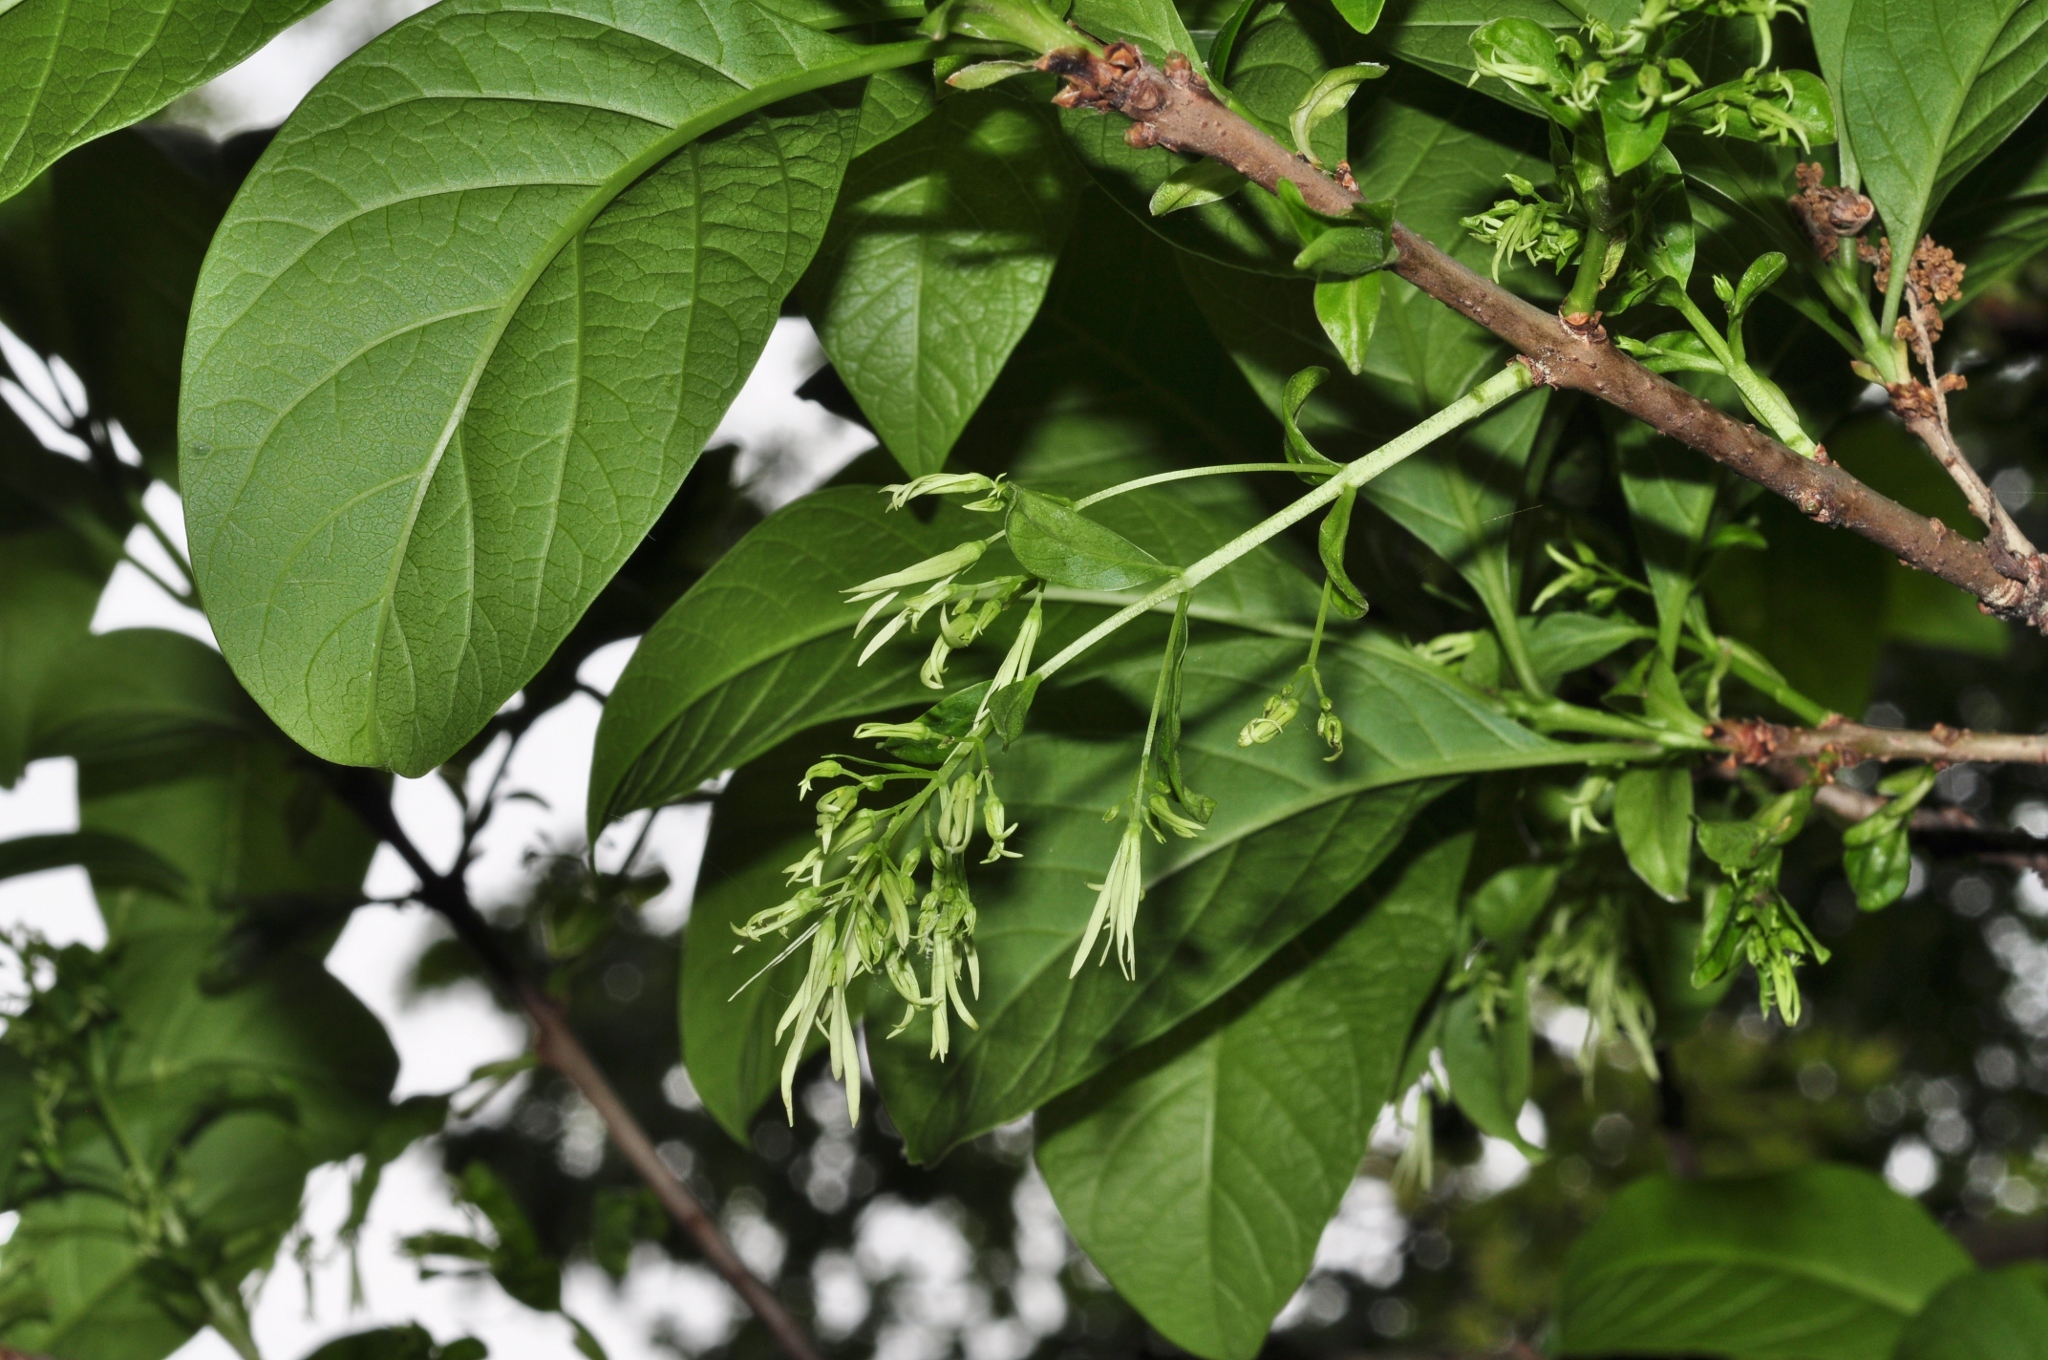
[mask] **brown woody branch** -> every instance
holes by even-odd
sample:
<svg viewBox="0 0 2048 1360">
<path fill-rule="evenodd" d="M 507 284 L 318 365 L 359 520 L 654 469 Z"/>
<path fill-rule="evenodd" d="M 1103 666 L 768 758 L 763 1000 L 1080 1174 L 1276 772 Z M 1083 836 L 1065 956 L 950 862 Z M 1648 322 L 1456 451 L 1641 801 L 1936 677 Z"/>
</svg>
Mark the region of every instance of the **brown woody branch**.
<svg viewBox="0 0 2048 1360">
<path fill-rule="evenodd" d="M 366 771 L 328 767 L 335 791 L 367 826 L 397 852 L 420 881 L 414 898 L 444 918 L 500 990 L 520 1009 L 532 1027 L 535 1057 L 565 1077 L 600 1115 L 613 1142 L 674 1221 L 688 1233 L 708 1261 L 760 1319 L 790 1360 L 822 1360 L 814 1342 L 773 1291 L 749 1270 L 704 1208 L 659 1157 L 650 1138 L 585 1048 L 556 1003 L 543 994 L 471 902 L 460 864 L 448 875 L 435 870 L 400 825 L 383 789 Z"/>
<path fill-rule="evenodd" d="M 1392 231 L 1399 257 L 1390 270 L 1514 346 L 1539 381 L 1554 387 L 1586 392 L 1629 413 L 1790 502 L 1819 523 L 1848 529 L 1882 546 L 1907 565 L 1929 572 L 1976 596 L 1985 613 L 2048 631 L 2048 569 L 2037 554 L 2023 559 L 1952 533 L 1947 527 L 1877 493 L 1824 456 L 1808 459 L 1647 369 L 1611 344 L 1597 316 L 1565 319 L 1537 307 L 1464 266 L 1397 222 Z M 1219 160 L 1270 191 L 1284 180 L 1297 186 L 1310 209 L 1341 217 L 1365 200 L 1354 190 L 1330 178 L 1221 103 L 1185 58 L 1176 54 L 1158 68 L 1127 44 L 1117 43 L 1098 56 L 1076 47 L 1047 54 L 1038 65 L 1066 79 L 1059 103 L 1120 113 L 1133 121 L 1126 141 Z"/>
<path fill-rule="evenodd" d="M 1733 720 L 1720 723 L 1710 733 L 1740 764 L 1759 765 L 1786 759 L 1824 760 L 1841 767 L 1868 760 L 1907 760 L 1946 764 L 1970 762 L 2048 764 L 2048 735 L 1981 733 L 1939 725 L 1927 731 L 1876 728 L 1838 718 L 1815 728 L 1790 727 L 1759 720 Z"/>
</svg>

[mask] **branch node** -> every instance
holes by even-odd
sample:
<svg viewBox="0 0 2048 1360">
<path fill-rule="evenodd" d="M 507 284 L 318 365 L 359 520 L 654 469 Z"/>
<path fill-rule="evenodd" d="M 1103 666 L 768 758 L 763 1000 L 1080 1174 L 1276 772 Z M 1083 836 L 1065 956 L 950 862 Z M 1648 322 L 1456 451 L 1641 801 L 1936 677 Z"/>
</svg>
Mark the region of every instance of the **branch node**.
<svg viewBox="0 0 2048 1360">
<path fill-rule="evenodd" d="M 1514 360 L 1524 366 L 1529 373 L 1532 384 L 1538 386 L 1555 386 L 1553 375 L 1545 364 L 1528 354 L 1517 354 Z"/>
<path fill-rule="evenodd" d="M 1601 322 L 1603 312 L 1595 311 L 1591 313 L 1571 313 L 1559 317 L 1564 328 L 1575 340 L 1590 345 L 1604 345 L 1608 343 L 1608 334 Z"/>
</svg>

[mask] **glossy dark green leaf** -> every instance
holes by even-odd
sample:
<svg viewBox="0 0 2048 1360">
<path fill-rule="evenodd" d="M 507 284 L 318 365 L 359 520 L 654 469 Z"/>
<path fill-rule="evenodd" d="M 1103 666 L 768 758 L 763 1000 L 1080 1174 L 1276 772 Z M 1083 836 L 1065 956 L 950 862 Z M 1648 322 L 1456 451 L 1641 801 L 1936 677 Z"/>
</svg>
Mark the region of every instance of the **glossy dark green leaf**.
<svg viewBox="0 0 2048 1360">
<path fill-rule="evenodd" d="M 111 564 L 62 528 L 25 527 L 10 533 L 0 524 L 0 785 L 9 785 L 19 778 L 30 755 L 35 720 L 34 705 L 47 676 L 70 647 L 85 638 Z"/>
<path fill-rule="evenodd" d="M 119 421 L 153 475 L 176 482 L 175 431 L 180 363 L 191 298 L 208 242 L 262 134 L 220 145 L 189 131 L 160 126 L 116 132 L 67 155 L 26 190 L 0 206 L 0 319 L 40 353 L 60 355 L 82 379 L 94 416 Z"/>
<path fill-rule="evenodd" d="M 323 0 L 20 0 L 0 11 L 0 113 L 0 138 L 9 148 L 0 162 L 0 199 L 15 194 L 69 150 L 106 133 L 142 120 L 249 56 L 278 32 L 319 7 Z"/>
<path fill-rule="evenodd" d="M 1695 588 L 1695 570 L 1713 512 L 1717 483 L 1714 469 L 1696 454 L 1640 422 L 1617 419 L 1606 421 L 1615 441 L 1621 486 L 1629 507 L 1632 526 L 1657 609 L 1659 644 L 1668 659 L 1675 660 L 1686 611 Z"/>
<path fill-rule="evenodd" d="M 1661 897 L 1674 902 L 1686 899 L 1691 858 L 1694 796 L 1690 771 L 1681 765 L 1630 770 L 1617 781 L 1614 806 L 1616 828 L 1624 853 L 1637 876 Z"/>
<path fill-rule="evenodd" d="M 1237 745 L 1237 730 L 1300 662 L 1299 644 L 1252 639 L 1205 643 L 1199 623 L 1186 661 L 1183 751 L 1189 785 L 1218 794 L 1218 810 L 1203 836 L 1147 849 L 1147 890 L 1137 927 L 1137 981 L 1091 966 L 1070 978 L 1070 966 L 1118 832 L 1100 814 L 1136 765 L 1139 733 L 1109 741 L 1029 734 L 996 764 L 996 780 L 1019 832 L 1020 859 L 976 882 L 983 980 L 976 1033 L 960 1038 L 945 1064 L 929 1062 L 917 1031 L 869 1048 L 885 1101 L 914 1158 L 923 1159 L 1037 1106 L 1220 996 L 1356 885 L 1399 841 L 1411 816 L 1439 792 L 1438 775 L 1554 762 L 1568 751 L 1493 716 L 1475 697 L 1397 647 L 1324 649 L 1323 676 L 1348 730 L 1345 756 L 1332 765 L 1307 729 L 1249 748 Z M 1110 675 L 1134 704 L 1150 701 L 1157 660 L 1143 657 Z"/>
<path fill-rule="evenodd" d="M 1604 616 L 1572 611 L 1558 611 L 1522 620 L 1525 641 L 1533 668 L 1546 683 L 1553 684 L 1567 674 L 1599 662 L 1629 643 L 1654 636 L 1654 632 L 1623 617 Z"/>
<path fill-rule="evenodd" d="M 1355 1176 L 1379 1108 L 1389 1099 L 1409 1034 L 1453 947 L 1457 890 L 1470 849 L 1470 837 L 1453 837 L 1422 854 L 1384 890 L 1363 889 L 1289 945 L 1222 1001 L 1048 1105 L 1039 1117 L 1035 1158 L 1076 1241 L 1128 1301 L 1176 1345 L 1214 1360 L 1238 1360 L 1257 1354 L 1276 1315 L 1305 1277 L 1322 1231 Z"/>
<path fill-rule="evenodd" d="M 1350 576 L 1344 560 L 1356 495 L 1348 491 L 1332 503 L 1318 531 L 1318 548 L 1331 593 L 1330 602 L 1340 614 L 1354 619 L 1365 616 L 1369 602 Z"/>
<path fill-rule="evenodd" d="M 1981 164 L 1956 184 L 1933 220 L 1931 231 L 1941 243 L 1950 246 L 1969 267 L 1963 283 L 1965 298 L 1974 297 L 2038 253 L 2048 240 L 2048 118 L 2038 112 Z"/>
<path fill-rule="evenodd" d="M 1462 86 L 1472 79 L 1475 66 L 1471 35 L 1483 25 L 1508 16 L 1526 19 L 1554 32 L 1576 34 L 1590 15 L 1618 28 L 1636 14 L 1631 0 L 1590 0 L 1582 5 L 1575 0 L 1418 0 L 1398 7 L 1393 15 L 1385 17 L 1373 35 L 1395 54 Z M 1490 78 L 1478 83 L 1497 98 L 1509 98 L 1506 84 Z"/>
<path fill-rule="evenodd" d="M 1155 585 L 1175 570 L 1126 538 L 1092 520 L 1066 502 L 1019 487 L 1005 521 L 1008 546 L 1026 571 L 1052 585 L 1087 591 L 1117 591 Z"/>
<path fill-rule="evenodd" d="M 13 1204 L 12 1188 L 22 1152 L 36 1132 L 34 1071 L 29 1062 L 13 1049 L 0 1049 L 0 1204 Z"/>
<path fill-rule="evenodd" d="M 222 225 L 201 280 L 186 351 L 180 451 L 194 564 L 222 649 L 250 692 L 294 739 L 329 759 L 423 773 L 457 750 L 542 664 L 661 512 L 752 366 L 788 292 L 810 261 L 853 143 L 858 111 L 794 96 L 912 60 L 919 44 L 864 48 L 798 27 L 750 4 L 555 3 L 540 12 L 496 0 L 449 0 L 389 31 L 332 73 L 280 131 Z"/>
<path fill-rule="evenodd" d="M 1357 375 L 1363 372 L 1372 335 L 1379 313 L 1382 280 L 1377 272 L 1358 277 L 1317 283 L 1314 296 L 1316 314 L 1325 334 L 1350 373 Z"/>
<path fill-rule="evenodd" d="M 79 639 L 54 663 L 38 694 L 30 743 L 30 758 L 61 755 L 90 761 L 145 756 L 226 737 L 263 735 L 273 730 L 248 699 L 217 652 L 189 636 L 160 629 L 122 629 Z"/>
<path fill-rule="evenodd" d="M 1372 33 L 1384 10 L 1386 0 L 1332 0 L 1333 5 L 1349 24 L 1361 33 Z"/>
<path fill-rule="evenodd" d="M 912 477 L 938 470 L 1038 310 L 1071 221 L 1078 183 L 1051 120 L 1040 110 L 994 91 L 950 96 L 933 114 L 851 165 L 829 233 L 801 293 L 827 354 L 883 442 Z"/>
<path fill-rule="evenodd" d="M 1483 1132 L 1526 1148 L 1516 1124 L 1529 1095 L 1531 1076 L 1531 1029 L 1526 968 L 1518 965 L 1505 980 L 1505 989 L 1493 997 L 1490 1020 L 1479 991 L 1484 982 L 1457 993 L 1446 1004 L 1439 1043 L 1451 1095 L 1460 1110 Z"/>
<path fill-rule="evenodd" d="M 168 895 L 180 895 L 188 884 L 182 871 L 153 852 L 126 837 L 102 831 L 83 831 L 19 837 L 0 841 L 0 878 L 31 874 L 58 867 L 81 866 L 91 871 L 97 883 L 145 888 Z"/>
<path fill-rule="evenodd" d="M 2048 1295 L 2037 1272 L 2023 1267 L 1963 1274 L 1950 1282 L 1906 1325 L 1890 1355 L 1892 1360 L 2048 1360 Z"/>
<path fill-rule="evenodd" d="M 1843 868 L 1859 906 L 1866 911 L 1879 910 L 1903 896 L 1911 882 L 1911 851 L 1906 825 L 1886 822 L 1875 827 L 1851 845 L 1845 833 Z M 1849 830 L 1860 830 L 1863 823 Z"/>
<path fill-rule="evenodd" d="M 1917 241 L 1935 210 L 1959 179 L 1996 149 L 2048 94 L 2048 5 L 2039 0 L 1991 0 L 1960 7 L 1934 0 L 1821 0 L 1812 7 L 1812 24 L 1822 71 L 1839 100 L 1841 129 L 1865 191 L 1872 197 L 1894 242 Z M 1891 297 L 1896 298 L 1906 275 L 1894 271 Z M 1912 98 L 1898 98 L 1901 79 L 1911 80 Z"/>
<path fill-rule="evenodd" d="M 1617 175 L 1629 173 L 1646 163 L 1661 147 L 1670 122 L 1670 113 L 1662 108 L 1646 119 L 1633 106 L 1638 98 L 1632 81 L 1612 80 L 1601 93 L 1600 116 L 1610 170 Z"/>
<path fill-rule="evenodd" d="M 1508 955 L 1515 953 L 1552 899 L 1560 870 L 1556 865 L 1513 865 L 1494 874 L 1472 892 L 1466 902 L 1465 910 L 1482 936 Z"/>
<path fill-rule="evenodd" d="M 1664 1175 L 1642 1178 L 1624 1189 L 1570 1251 L 1558 1300 L 1557 1341 L 1560 1355 L 1719 1355 L 1741 1360 L 1859 1360 L 1888 1355 L 1905 1325 L 1946 1283 L 1971 1270 L 1969 1258 L 1918 1204 L 1898 1194 L 1869 1172 L 1838 1165 L 1817 1164 L 1753 1179 L 1677 1180 Z"/>
<path fill-rule="evenodd" d="M 938 108 L 938 100 L 929 72 L 921 67 L 880 72 L 869 78 L 863 94 L 860 123 L 855 148 L 856 159 L 917 124 Z"/>
<path fill-rule="evenodd" d="M 307 1356 L 305 1360 L 443 1360 L 444 1352 L 425 1329 L 415 1324 L 406 1326 L 383 1328 L 350 1334 L 325 1343 Z"/>
</svg>

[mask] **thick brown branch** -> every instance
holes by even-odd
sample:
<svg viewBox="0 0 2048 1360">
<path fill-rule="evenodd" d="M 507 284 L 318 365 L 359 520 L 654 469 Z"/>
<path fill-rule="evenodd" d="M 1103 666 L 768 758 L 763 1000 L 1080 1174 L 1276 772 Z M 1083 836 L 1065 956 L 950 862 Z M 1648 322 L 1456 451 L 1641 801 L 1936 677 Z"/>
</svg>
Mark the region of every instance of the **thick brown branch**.
<svg viewBox="0 0 2048 1360">
<path fill-rule="evenodd" d="M 749 1270 L 715 1222 L 659 1157 L 652 1142 L 556 1006 L 526 977 L 524 969 L 472 904 L 459 870 L 445 875 L 433 868 L 399 823 L 383 791 L 367 772 L 330 767 L 330 777 L 338 794 L 366 825 L 398 853 L 421 882 L 415 898 L 444 918 L 502 992 L 524 1013 L 533 1029 L 535 1056 L 566 1078 L 600 1115 L 611 1139 L 674 1220 L 689 1234 L 705 1257 L 763 1323 L 791 1360 L 822 1360 L 810 1337 L 770 1288 Z"/>
<path fill-rule="evenodd" d="M 1716 726 L 1713 737 L 1742 764 L 1759 765 L 1783 759 L 1825 759 L 1846 767 L 1867 760 L 1907 760 L 1948 764 L 1968 762 L 2048 764 L 2048 735 L 1981 733 L 1939 725 L 1927 731 L 1876 728 L 1838 719 L 1817 728 L 1796 728 L 1758 720 L 1729 720 Z"/>
<path fill-rule="evenodd" d="M 1879 494 L 1825 458 L 1808 459 L 1644 367 L 1609 343 L 1596 318 L 1574 318 L 1576 326 L 1517 297 L 1397 223 L 1392 232 L 1400 254 L 1391 271 L 1484 327 L 1519 350 L 1540 382 L 1592 394 L 1783 497 L 1819 523 L 1846 528 L 1879 544 L 1903 562 L 1944 579 L 1977 597 L 1986 612 L 2048 631 L 2048 582 L 2036 559 L 2016 563 Z M 1059 98 L 1069 106 L 1116 111 L 1133 120 L 1127 141 L 1217 159 L 1271 191 L 1284 179 L 1296 185 L 1308 206 L 1329 215 L 1344 215 L 1364 199 L 1324 174 L 1218 101 L 1183 57 L 1155 67 L 1126 44 L 1114 44 L 1100 57 L 1075 49 L 1050 53 L 1039 64 L 1069 81 Z"/>
</svg>

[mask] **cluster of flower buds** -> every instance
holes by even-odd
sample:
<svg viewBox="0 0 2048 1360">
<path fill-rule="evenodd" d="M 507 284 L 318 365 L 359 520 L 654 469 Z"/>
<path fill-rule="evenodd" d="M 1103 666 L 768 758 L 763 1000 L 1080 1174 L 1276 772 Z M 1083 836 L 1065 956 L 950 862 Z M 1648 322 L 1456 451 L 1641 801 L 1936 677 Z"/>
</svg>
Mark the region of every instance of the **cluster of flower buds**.
<svg viewBox="0 0 2048 1360">
<path fill-rule="evenodd" d="M 919 676 L 925 687 L 942 690 L 949 654 L 970 645 L 985 632 L 1029 580 L 1021 575 L 1006 575 L 967 584 L 959 580 L 1003 535 L 1001 531 L 985 538 L 971 539 L 904 569 L 866 581 L 845 591 L 851 603 L 872 602 L 854 631 L 858 637 L 879 616 L 893 608 L 896 613 L 870 638 L 859 659 L 862 664 L 901 630 L 915 630 L 925 617 L 936 612 L 938 634 Z M 901 509 L 912 500 L 926 495 L 968 495 L 976 498 L 962 505 L 963 510 L 1001 514 L 1008 506 L 1011 491 L 1002 479 L 975 474 L 934 474 L 882 488 L 892 511 Z"/>
<path fill-rule="evenodd" d="M 1583 237 L 1582 226 L 1564 205 L 1541 194 L 1530 180 L 1512 173 L 1504 176 L 1517 196 L 1498 200 L 1487 210 L 1461 219 L 1461 225 L 1476 238 L 1493 245 L 1492 275 L 1497 282 L 1502 264 L 1518 254 L 1533 264 L 1549 264 L 1560 272 L 1577 256 Z"/>
<path fill-rule="evenodd" d="M 1724 975 L 1739 956 L 1751 965 L 1758 979 L 1760 1009 L 1766 1014 L 1775 1008 L 1787 1026 L 1797 1025 L 1803 1007 L 1795 970 L 1808 958 L 1824 964 L 1830 956 L 1777 888 L 1775 875 L 1735 875 L 1731 881 L 1716 885 L 1709 896 L 1693 984 L 1700 987 Z"/>
<path fill-rule="evenodd" d="M 789 1039 L 781 1076 L 785 1105 L 793 1112 L 793 1080 L 807 1037 L 814 1027 L 829 1041 L 833 1076 L 845 1083 L 850 1114 L 858 1120 L 860 1075 L 848 989 L 868 974 L 885 978 L 907 1005 L 896 1034 L 923 1012 L 931 1018 L 931 1056 L 942 1060 L 950 1050 L 952 1017 L 975 1029 L 968 999 L 980 992 L 979 960 L 973 943 L 977 920 L 965 870 L 978 833 L 989 841 L 983 864 L 1018 856 L 1007 844 L 1015 833 L 988 767 L 985 721 L 977 721 L 965 736 L 954 741 L 938 768 L 844 756 L 824 759 L 807 770 L 798 795 L 808 797 L 814 782 L 844 779 L 816 797 L 817 844 L 786 870 L 792 896 L 736 928 L 748 941 L 800 932 L 773 962 L 777 964 L 808 943 L 811 951 L 802 983 L 777 1024 L 776 1040 Z M 863 724 L 854 736 L 893 747 L 928 746 L 940 735 L 926 722 Z M 901 782 L 912 786 L 911 796 L 889 807 L 867 806 L 863 800 Z"/>
<path fill-rule="evenodd" d="M 1333 702 L 1325 691 L 1317 665 L 1312 661 L 1303 666 L 1276 694 L 1269 696 L 1260 715 L 1247 722 L 1238 734 L 1237 745 L 1242 748 L 1269 743 L 1281 735 L 1300 711 L 1303 701 L 1312 687 L 1318 704 L 1315 732 L 1332 750 L 1326 761 L 1334 761 L 1342 755 L 1344 747 L 1344 725 L 1335 713 Z"/>
</svg>

